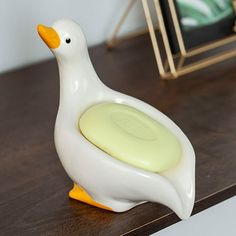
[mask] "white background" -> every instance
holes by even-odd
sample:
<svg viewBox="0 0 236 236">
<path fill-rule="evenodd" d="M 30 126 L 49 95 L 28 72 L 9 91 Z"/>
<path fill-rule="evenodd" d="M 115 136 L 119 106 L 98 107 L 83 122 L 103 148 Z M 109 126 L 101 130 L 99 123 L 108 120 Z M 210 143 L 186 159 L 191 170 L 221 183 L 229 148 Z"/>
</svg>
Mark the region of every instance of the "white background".
<svg viewBox="0 0 236 236">
<path fill-rule="evenodd" d="M 188 220 L 182 221 L 164 229 L 152 235 L 153 236 L 236 236 L 236 196 L 226 200 L 197 214 L 192 216 Z"/>
<path fill-rule="evenodd" d="M 38 23 L 49 25 L 54 21 L 62 17 L 68 17 L 73 19 L 81 25 L 86 35 L 89 46 L 98 44 L 106 40 L 110 35 L 116 23 L 127 5 L 128 0 L 43 0 L 0 0 L 0 73 L 12 69 L 43 60 L 52 57 L 49 51 L 39 38 L 36 31 L 36 27 Z M 141 28 L 146 27 L 146 24 L 142 7 L 140 0 L 138 0 L 135 6 L 122 29 L 121 34 Z"/>
</svg>

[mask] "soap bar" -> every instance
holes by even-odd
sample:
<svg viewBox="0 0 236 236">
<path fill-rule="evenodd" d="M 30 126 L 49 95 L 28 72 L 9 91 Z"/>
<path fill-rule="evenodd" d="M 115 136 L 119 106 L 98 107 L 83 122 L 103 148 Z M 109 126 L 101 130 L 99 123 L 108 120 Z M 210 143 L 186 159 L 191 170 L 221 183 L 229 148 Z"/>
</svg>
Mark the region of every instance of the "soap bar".
<svg viewBox="0 0 236 236">
<path fill-rule="evenodd" d="M 163 125 L 144 113 L 130 106 L 117 103 L 101 103 L 91 107 L 83 113 L 79 120 L 79 129 L 86 139 L 111 156 L 130 165 L 150 171 L 155 172 L 162 172 L 174 167 L 177 164 L 181 157 L 181 146 L 174 134 Z"/>
</svg>

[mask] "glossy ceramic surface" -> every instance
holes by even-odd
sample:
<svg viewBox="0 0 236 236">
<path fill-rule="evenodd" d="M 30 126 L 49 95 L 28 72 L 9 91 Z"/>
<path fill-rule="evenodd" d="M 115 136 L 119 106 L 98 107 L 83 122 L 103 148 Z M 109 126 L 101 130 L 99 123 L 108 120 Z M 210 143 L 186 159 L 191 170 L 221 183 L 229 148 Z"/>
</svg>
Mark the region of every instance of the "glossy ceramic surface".
<svg viewBox="0 0 236 236">
<path fill-rule="evenodd" d="M 50 47 L 58 62 L 60 77 L 60 99 L 58 112 L 55 127 L 55 142 L 57 151 L 60 159 L 67 173 L 73 181 L 83 187 L 90 196 L 97 202 L 110 208 L 114 211 L 119 212 L 125 211 L 146 201 L 157 202 L 165 205 L 173 210 L 181 219 L 185 219 L 189 217 L 192 211 L 195 197 L 195 156 L 193 148 L 188 139 L 177 125 L 166 116 L 153 107 L 137 99 L 118 92 L 109 88 L 102 83 L 94 70 L 89 57 L 85 38 L 79 26 L 73 21 L 66 19 L 62 19 L 55 22 L 50 30 L 50 37 L 47 33 L 47 29 L 38 27 L 40 35 L 43 39 Z M 126 104 L 135 108 L 143 112 L 164 125 L 177 137 L 182 149 L 182 156 L 180 161 L 176 167 L 159 174 L 147 171 L 131 166 L 112 157 L 95 146 L 86 139 L 78 130 L 78 120 L 82 113 L 92 105 L 104 102 L 110 102 Z M 61 41 L 58 44 L 58 35 Z"/>
</svg>

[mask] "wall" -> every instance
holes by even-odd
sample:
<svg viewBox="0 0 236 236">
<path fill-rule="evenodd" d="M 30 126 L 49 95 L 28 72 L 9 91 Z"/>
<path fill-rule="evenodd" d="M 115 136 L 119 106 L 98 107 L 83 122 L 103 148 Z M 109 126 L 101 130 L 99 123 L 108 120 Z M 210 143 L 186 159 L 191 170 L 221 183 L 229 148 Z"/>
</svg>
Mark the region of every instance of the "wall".
<svg viewBox="0 0 236 236">
<path fill-rule="evenodd" d="M 13 69 L 37 62 L 52 57 L 50 51 L 43 45 L 36 32 L 36 27 L 38 23 L 49 25 L 55 20 L 62 17 L 68 17 L 73 19 L 80 23 L 86 35 L 89 47 L 90 46 L 101 43 L 107 39 L 126 6 L 128 2 L 127 0 L 101 0 L 97 1 L 93 0 L 30 0 L 22 0 L 18 1 L 14 0 L 0 0 L 0 73 L 9 70 Z M 140 0 L 138 0 L 122 30 L 121 34 L 146 26 L 143 11 Z"/>
</svg>

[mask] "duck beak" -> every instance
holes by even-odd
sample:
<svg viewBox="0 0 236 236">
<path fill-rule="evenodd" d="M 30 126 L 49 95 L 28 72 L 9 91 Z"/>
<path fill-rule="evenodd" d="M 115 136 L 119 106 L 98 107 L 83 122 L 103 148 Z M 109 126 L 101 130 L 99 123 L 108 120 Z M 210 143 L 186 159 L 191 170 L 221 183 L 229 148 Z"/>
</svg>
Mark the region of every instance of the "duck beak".
<svg viewBox="0 0 236 236">
<path fill-rule="evenodd" d="M 44 25 L 39 24 L 37 27 L 37 30 L 39 34 L 42 39 L 47 45 L 49 48 L 54 49 L 59 47 L 60 43 L 60 39 L 58 34 L 53 28 L 44 26 Z"/>
</svg>

